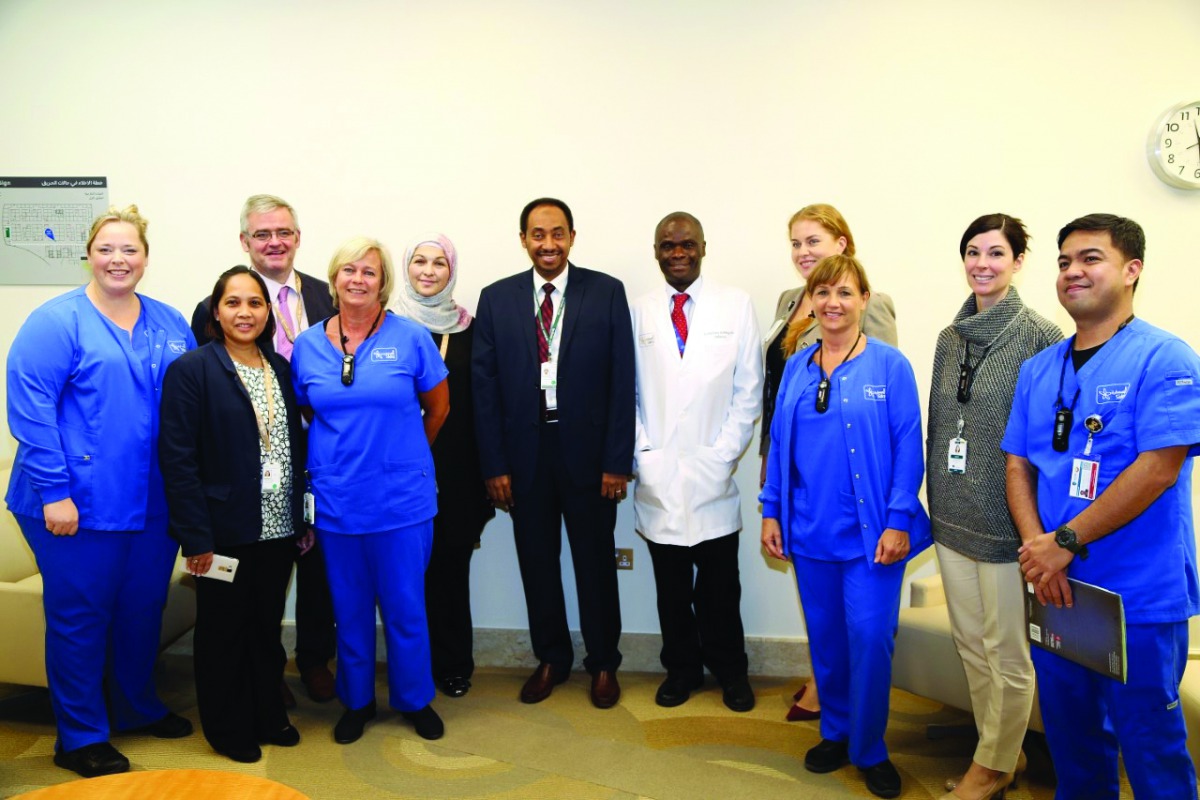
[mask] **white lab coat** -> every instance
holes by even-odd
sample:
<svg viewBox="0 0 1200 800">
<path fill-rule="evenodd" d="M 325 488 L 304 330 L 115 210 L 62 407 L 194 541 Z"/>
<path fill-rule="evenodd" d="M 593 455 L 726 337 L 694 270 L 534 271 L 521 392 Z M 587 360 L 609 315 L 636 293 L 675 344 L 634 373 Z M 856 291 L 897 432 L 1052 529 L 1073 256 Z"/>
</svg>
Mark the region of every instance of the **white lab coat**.
<svg viewBox="0 0 1200 800">
<path fill-rule="evenodd" d="M 634 507 L 636 529 L 649 540 L 662 544 L 690 546 L 735 532 L 742 527 L 739 491 L 732 477 L 736 462 L 752 438 L 755 421 L 760 414 L 763 373 L 759 329 L 751 300 L 746 292 L 702 279 L 687 289 L 693 303 L 687 343 L 681 358 L 670 314 L 672 289 L 660 287 L 631 303 L 635 348 L 637 395 Z"/>
</svg>

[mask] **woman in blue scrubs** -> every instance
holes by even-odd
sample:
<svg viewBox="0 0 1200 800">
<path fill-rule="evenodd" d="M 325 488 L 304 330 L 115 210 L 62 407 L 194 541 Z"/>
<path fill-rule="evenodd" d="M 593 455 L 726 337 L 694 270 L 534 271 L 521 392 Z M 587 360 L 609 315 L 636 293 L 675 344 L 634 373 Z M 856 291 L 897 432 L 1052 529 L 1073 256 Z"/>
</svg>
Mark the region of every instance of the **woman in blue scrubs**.
<svg viewBox="0 0 1200 800">
<path fill-rule="evenodd" d="M 337 694 L 347 709 L 333 730 L 335 741 L 345 745 L 360 739 L 366 723 L 375 717 L 376 607 L 382 619 L 387 646 L 389 702 L 426 740 L 442 736 L 444 723 L 430 705 L 434 692 L 424 597 L 424 577 L 432 549 L 433 520 L 439 506 L 430 446 L 449 413 L 447 370 L 426 328 L 384 310 L 395 281 L 390 255 L 379 241 L 358 236 L 345 242 L 331 259 L 328 276 L 337 315 L 297 336 L 291 364 L 298 403 L 313 411 L 309 433 L 308 476 L 315 503 L 314 528 L 325 554 L 337 628 L 338 645 Z"/>
<path fill-rule="evenodd" d="M 919 402 L 913 370 L 900 351 L 862 333 L 861 322 L 870 294 L 866 273 L 855 258 L 840 254 L 823 258 L 811 271 L 807 285 L 821 340 L 804 355 L 788 359 L 777 398 L 764 489 L 762 543 L 772 557 L 793 561 L 812 648 L 815 676 L 822 693 L 821 742 L 806 753 L 805 767 L 815 773 L 831 772 L 850 762 L 862 770 L 868 790 L 880 797 L 897 797 L 902 787 L 883 740 L 888 716 L 892 653 L 905 560 L 929 545 L 929 520 L 917 497 L 923 477 L 923 445 Z"/>
<path fill-rule="evenodd" d="M 143 731 L 163 739 L 190 735 L 192 723 L 168 710 L 157 695 L 153 675 L 169 581 L 178 547 L 168 535 L 165 496 L 157 458 L 160 388 L 168 365 L 196 344 L 187 323 L 176 310 L 135 292 L 147 264 L 146 220 L 132 207 L 113 209 L 93 222 L 87 244 L 91 281 L 37 308 L 23 324 L 10 350 L 7 365 L 8 425 L 19 445 L 6 500 L 34 554 L 43 579 L 47 677 L 57 728 L 54 763 L 88 777 L 127 771 L 130 762 L 110 744 L 110 718 L 117 731 Z"/>
</svg>

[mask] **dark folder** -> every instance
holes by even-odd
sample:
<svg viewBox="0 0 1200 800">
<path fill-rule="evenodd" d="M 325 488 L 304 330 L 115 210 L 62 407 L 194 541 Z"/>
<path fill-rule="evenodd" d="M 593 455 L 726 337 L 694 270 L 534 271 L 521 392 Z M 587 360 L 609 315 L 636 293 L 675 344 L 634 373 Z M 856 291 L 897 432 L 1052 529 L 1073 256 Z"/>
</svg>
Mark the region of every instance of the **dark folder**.
<svg viewBox="0 0 1200 800">
<path fill-rule="evenodd" d="M 1125 683 L 1127 666 L 1125 618 L 1121 595 L 1102 588 L 1073 579 L 1068 579 L 1073 597 L 1073 607 L 1056 608 L 1052 603 L 1043 607 L 1036 598 L 1032 585 L 1028 584 L 1025 604 L 1028 636 L 1032 644 L 1100 673 Z"/>
</svg>

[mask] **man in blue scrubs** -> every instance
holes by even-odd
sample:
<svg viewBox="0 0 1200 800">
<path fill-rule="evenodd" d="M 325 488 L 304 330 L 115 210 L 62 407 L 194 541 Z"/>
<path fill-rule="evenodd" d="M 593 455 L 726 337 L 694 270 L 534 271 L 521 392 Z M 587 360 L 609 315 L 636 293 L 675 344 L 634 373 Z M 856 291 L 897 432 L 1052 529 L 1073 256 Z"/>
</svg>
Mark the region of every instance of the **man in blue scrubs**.
<svg viewBox="0 0 1200 800">
<path fill-rule="evenodd" d="M 1072 607 L 1068 576 L 1121 594 L 1127 622 L 1127 681 L 1124 685 L 1040 648 L 1032 649 L 1046 734 L 1058 777 L 1057 798 L 1118 799 L 1118 749 L 1136 797 L 1197 798 L 1196 774 L 1185 745 L 1187 736 L 1178 691 L 1187 658 L 1189 617 L 1200 612 L 1191 499 L 1192 457 L 1200 453 L 1200 358 L 1184 341 L 1133 316 L 1133 295 L 1143 267 L 1144 234 L 1135 221 L 1098 213 L 1072 221 L 1059 232 L 1057 297 L 1076 323 L 1076 335 L 1030 359 L 1022 367 L 1002 448 L 1008 455 L 1008 503 L 1023 542 L 1019 561 L 1040 602 Z"/>
</svg>

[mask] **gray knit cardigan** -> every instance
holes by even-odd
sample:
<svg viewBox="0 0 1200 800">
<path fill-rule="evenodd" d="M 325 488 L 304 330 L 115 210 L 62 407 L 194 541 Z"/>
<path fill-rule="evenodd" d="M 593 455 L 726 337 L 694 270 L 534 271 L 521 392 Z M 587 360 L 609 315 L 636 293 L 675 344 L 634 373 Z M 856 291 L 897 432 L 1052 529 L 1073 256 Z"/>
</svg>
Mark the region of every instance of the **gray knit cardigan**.
<svg viewBox="0 0 1200 800">
<path fill-rule="evenodd" d="M 1016 288 L 1010 288 L 1005 298 L 987 310 L 978 313 L 974 294 L 966 300 L 951 325 L 939 334 L 935 352 L 929 404 L 926 489 L 934 541 L 981 562 L 1002 563 L 1017 561 L 1020 539 L 1006 505 L 1005 455 L 1000 449 L 1022 362 L 1064 337 L 1058 326 L 1023 305 Z M 960 416 L 964 423 L 962 436 L 968 442 L 966 474 L 951 474 L 946 467 L 949 441 L 957 435 Z M 977 365 L 969 403 L 958 403 L 959 371 L 969 342 L 971 365 Z"/>
</svg>

